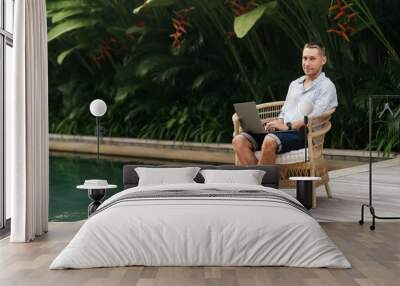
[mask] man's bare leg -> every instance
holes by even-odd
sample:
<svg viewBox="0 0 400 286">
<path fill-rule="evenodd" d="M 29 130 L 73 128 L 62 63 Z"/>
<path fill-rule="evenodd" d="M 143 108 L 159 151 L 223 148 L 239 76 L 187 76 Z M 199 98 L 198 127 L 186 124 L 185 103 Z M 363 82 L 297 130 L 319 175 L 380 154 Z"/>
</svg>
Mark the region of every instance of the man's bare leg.
<svg viewBox="0 0 400 286">
<path fill-rule="evenodd" d="M 257 159 L 255 155 L 251 144 L 247 138 L 245 136 L 241 135 L 237 135 L 233 138 L 232 142 L 234 150 L 238 158 L 241 165 L 256 165 L 257 163 Z"/>
<path fill-rule="evenodd" d="M 261 151 L 261 156 L 258 165 L 274 164 L 276 159 L 276 153 L 278 146 L 278 145 L 275 140 L 275 139 L 269 136 L 265 136 L 262 146 Z"/>
</svg>

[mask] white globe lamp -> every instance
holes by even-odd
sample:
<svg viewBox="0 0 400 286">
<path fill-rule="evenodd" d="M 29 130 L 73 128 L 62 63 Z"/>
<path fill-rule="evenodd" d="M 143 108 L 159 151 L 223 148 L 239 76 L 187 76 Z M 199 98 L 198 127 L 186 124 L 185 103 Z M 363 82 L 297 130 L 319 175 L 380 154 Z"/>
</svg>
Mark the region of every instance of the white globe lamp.
<svg viewBox="0 0 400 286">
<path fill-rule="evenodd" d="M 101 117 L 105 114 L 107 110 L 107 106 L 105 102 L 103 100 L 99 99 L 96 99 L 92 101 L 90 105 L 90 111 L 93 116 L 97 117 Z"/>
<path fill-rule="evenodd" d="M 313 112 L 314 106 L 310 100 L 306 98 L 305 98 L 299 103 L 298 108 L 299 113 L 303 116 L 307 116 Z"/>
</svg>

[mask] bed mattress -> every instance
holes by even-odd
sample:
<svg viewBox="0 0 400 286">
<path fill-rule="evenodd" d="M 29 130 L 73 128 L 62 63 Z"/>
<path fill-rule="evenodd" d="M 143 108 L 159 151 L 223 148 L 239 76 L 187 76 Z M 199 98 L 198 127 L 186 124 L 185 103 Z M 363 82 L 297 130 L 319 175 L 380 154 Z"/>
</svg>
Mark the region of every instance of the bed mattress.
<svg viewBox="0 0 400 286">
<path fill-rule="evenodd" d="M 294 198 L 279 190 L 262 186 L 229 184 L 194 184 L 181 184 L 137 187 L 125 190 L 107 199 L 99 208 L 84 224 L 72 240 L 50 265 L 50 269 L 110 267 L 135 265 L 154 266 L 277 266 L 351 268 L 350 264 L 314 218 Z"/>
</svg>

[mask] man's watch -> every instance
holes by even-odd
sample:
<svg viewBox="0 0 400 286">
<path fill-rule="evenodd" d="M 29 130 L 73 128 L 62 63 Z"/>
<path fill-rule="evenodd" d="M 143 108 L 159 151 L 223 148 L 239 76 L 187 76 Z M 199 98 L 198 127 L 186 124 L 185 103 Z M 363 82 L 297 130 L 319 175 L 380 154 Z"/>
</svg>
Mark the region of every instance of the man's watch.
<svg viewBox="0 0 400 286">
<path fill-rule="evenodd" d="M 292 127 L 292 123 L 291 122 L 287 122 L 286 124 L 288 128 L 288 130 L 292 130 L 293 128 Z"/>
</svg>

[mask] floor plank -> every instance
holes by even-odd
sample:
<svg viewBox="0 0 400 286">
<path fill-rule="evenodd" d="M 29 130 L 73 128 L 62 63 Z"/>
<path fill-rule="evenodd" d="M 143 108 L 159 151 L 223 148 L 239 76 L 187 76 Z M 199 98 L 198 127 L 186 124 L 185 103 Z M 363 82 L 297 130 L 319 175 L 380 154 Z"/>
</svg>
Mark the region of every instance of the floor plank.
<svg viewBox="0 0 400 286">
<path fill-rule="evenodd" d="M 0 240 L 0 286 L 27 285 L 111 285 L 162 286 L 197 285 L 202 286 L 227 285 L 250 286 L 279 285 L 360 285 L 364 286 L 399 285 L 397 275 L 400 271 L 400 222 L 378 221 L 376 231 L 370 231 L 368 223 L 361 226 L 357 224 L 360 214 L 360 204 L 368 200 L 368 166 L 358 166 L 348 170 L 341 170 L 332 172 L 331 187 L 335 198 L 331 199 L 326 198 L 323 188 L 319 189 L 318 208 L 311 212 L 318 221 L 329 221 L 320 223 L 330 237 L 342 251 L 352 264 L 353 269 L 314 269 L 279 267 L 131 267 L 49 271 L 48 267 L 57 254 L 64 248 L 84 222 L 62 223 L 50 223 L 49 233 L 28 244 L 9 243 L 8 238 Z M 400 214 L 400 159 L 396 159 L 374 164 L 374 204 L 381 215 L 393 215 Z M 287 190 L 293 194 L 293 190 Z"/>
<path fill-rule="evenodd" d="M 330 180 L 330 185 L 332 190 L 333 198 L 327 198 L 324 186 L 317 188 L 317 208 L 310 211 L 318 221 L 335 222 L 341 221 L 346 222 L 356 222 L 360 219 L 361 213 L 361 203 L 368 203 L 369 185 L 369 173 L 368 164 L 360 166 L 329 172 Z M 373 203 L 377 215 L 382 216 L 395 216 L 400 217 L 400 158 L 393 159 L 379 162 L 373 164 L 372 180 L 373 194 Z M 368 209 L 365 209 L 366 213 L 366 221 L 371 221 L 371 216 Z M 288 193 L 295 195 L 295 190 L 287 190 Z"/>
<path fill-rule="evenodd" d="M 367 225 L 360 226 L 356 223 L 330 222 L 321 224 L 330 237 L 343 252 L 352 264 L 353 269 L 315 269 L 280 267 L 132 267 L 105 268 L 78 270 L 48 270 L 49 265 L 52 261 L 78 230 L 82 222 L 73 223 L 50 223 L 49 233 L 29 244 L 9 243 L 7 238 L 0 241 L 0 285 L 4 286 L 25 285 L 110 285 L 165 286 L 196 285 L 200 286 L 219 285 L 257 286 L 272 285 L 374 285 L 398 285 L 398 274 L 400 270 L 400 222 L 379 222 L 376 231 L 370 231 Z"/>
</svg>

